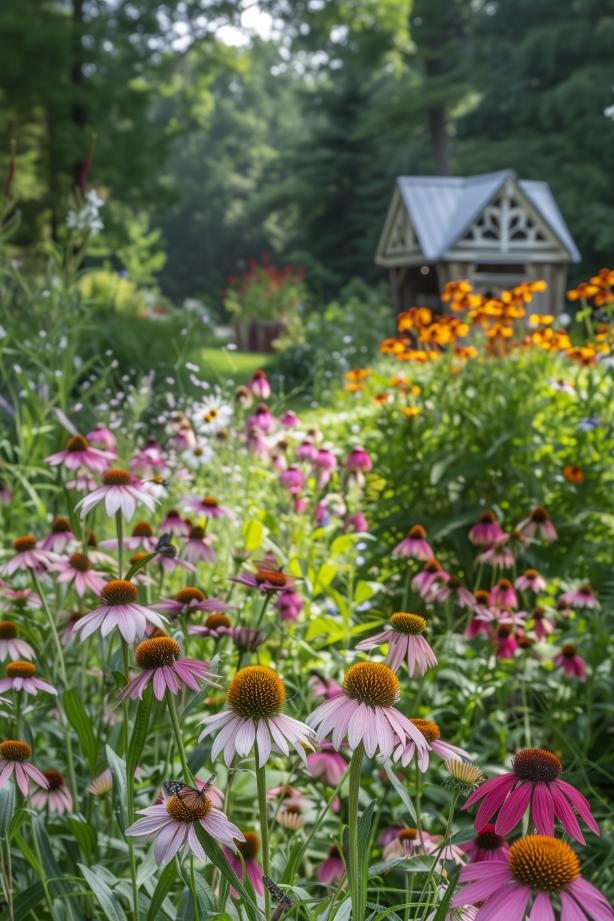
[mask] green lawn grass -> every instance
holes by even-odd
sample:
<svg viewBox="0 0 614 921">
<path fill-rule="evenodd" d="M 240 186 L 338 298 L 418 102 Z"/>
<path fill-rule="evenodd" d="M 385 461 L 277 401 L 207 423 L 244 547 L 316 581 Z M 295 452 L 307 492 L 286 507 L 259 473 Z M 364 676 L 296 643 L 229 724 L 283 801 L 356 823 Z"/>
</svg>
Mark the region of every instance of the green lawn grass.
<svg viewBox="0 0 614 921">
<path fill-rule="evenodd" d="M 258 368 L 265 370 L 273 356 L 260 353 L 230 351 L 222 347 L 209 347 L 196 350 L 190 355 L 190 360 L 198 365 L 204 377 L 213 382 L 224 383 L 231 380 L 238 384 L 245 383 Z"/>
</svg>

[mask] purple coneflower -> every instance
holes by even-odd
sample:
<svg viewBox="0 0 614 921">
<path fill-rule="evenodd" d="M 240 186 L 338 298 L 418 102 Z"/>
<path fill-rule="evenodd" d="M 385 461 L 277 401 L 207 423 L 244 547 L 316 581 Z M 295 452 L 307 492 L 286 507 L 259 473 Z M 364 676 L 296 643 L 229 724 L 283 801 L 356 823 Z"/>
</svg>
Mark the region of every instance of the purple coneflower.
<svg viewBox="0 0 614 921">
<path fill-rule="evenodd" d="M 16 538 L 13 542 L 13 548 L 17 553 L 1 567 L 0 572 L 4 575 L 11 575 L 17 571 L 23 569 L 33 570 L 38 573 L 45 571 L 49 567 L 50 558 L 49 553 L 38 547 L 36 538 L 29 535 Z"/>
<path fill-rule="evenodd" d="M 193 586 L 188 586 L 178 591 L 173 599 L 163 599 L 157 602 L 154 606 L 156 610 L 173 618 L 183 615 L 188 616 L 191 612 L 198 611 L 213 613 L 223 612 L 231 609 L 233 606 L 217 599 L 209 598 L 198 588 Z"/>
<path fill-rule="evenodd" d="M 81 617 L 74 625 L 74 632 L 79 633 L 83 641 L 99 628 L 104 638 L 114 629 L 118 629 L 126 643 L 132 643 L 136 639 L 142 640 L 149 622 L 155 627 L 162 628 L 165 620 L 150 608 L 137 603 L 138 589 L 132 582 L 125 580 L 112 580 L 105 585 L 100 594 L 103 604 L 99 607 Z"/>
<path fill-rule="evenodd" d="M 100 445 L 102 449 L 110 454 L 114 459 L 117 455 L 116 446 L 116 437 L 110 429 L 102 423 L 97 423 L 92 431 L 87 433 L 86 437 L 89 442 L 93 444 Z"/>
<path fill-rule="evenodd" d="M 163 520 L 160 525 L 160 533 L 167 533 L 174 536 L 188 536 L 190 529 L 190 524 L 180 516 L 179 512 L 175 509 L 170 509 Z"/>
<path fill-rule="evenodd" d="M 246 422 L 246 427 L 249 435 L 258 436 L 262 434 L 270 434 L 275 427 L 276 423 L 275 417 L 271 413 L 268 407 L 265 403 L 261 403 L 256 408 L 253 414 L 249 416 Z"/>
<path fill-rule="evenodd" d="M 477 813 L 474 828 L 479 829 L 498 812 L 495 827 L 497 834 L 508 835 L 521 820 L 527 809 L 531 808 L 531 820 L 538 832 L 545 835 L 554 835 L 554 823 L 557 818 L 571 837 L 585 845 L 575 812 L 595 834 L 599 834 L 599 829 L 586 798 L 570 784 L 559 778 L 564 768 L 559 758 L 551 752 L 543 749 L 527 749 L 517 753 L 513 760 L 512 771 L 490 779 L 472 793 L 462 808 L 466 809 L 478 802 L 482 801 Z"/>
<path fill-rule="evenodd" d="M 511 548 L 503 540 L 498 544 L 494 544 L 489 546 L 477 556 L 477 562 L 488 564 L 494 568 L 509 569 L 513 567 L 515 560 L 514 554 Z"/>
<path fill-rule="evenodd" d="M 485 861 L 469 864 L 461 869 L 459 881 L 462 887 L 453 897 L 451 905 L 455 907 L 480 903 L 480 908 L 476 915 L 476 921 L 523 921 L 531 901 L 530 921 L 552 921 L 556 918 L 555 905 L 561 905 L 560 921 L 612 921 L 614 914 L 605 897 L 591 884 L 582 878 L 579 859 L 568 843 L 553 837 L 537 834 L 524 837 L 511 845 L 505 861 Z"/>
<path fill-rule="evenodd" d="M 282 590 L 274 603 L 274 607 L 279 613 L 282 621 L 297 621 L 304 606 L 303 600 L 293 587 L 290 588 Z"/>
<path fill-rule="evenodd" d="M 342 686 L 332 679 L 328 679 L 316 672 L 313 672 L 308 679 L 313 693 L 315 697 L 324 697 L 327 701 L 337 697 L 343 692 Z"/>
<path fill-rule="evenodd" d="M 474 614 L 464 631 L 464 636 L 470 640 L 482 634 L 487 637 L 491 636 L 492 629 L 491 624 L 497 617 L 499 612 L 493 611 L 490 607 L 490 593 L 482 589 L 477 589 L 474 594 Z"/>
<path fill-rule="evenodd" d="M 287 410 L 280 418 L 280 424 L 286 428 L 296 428 L 300 425 L 300 421 L 297 415 L 291 410 Z"/>
<path fill-rule="evenodd" d="M 317 475 L 317 483 L 318 489 L 323 489 L 329 482 L 338 464 L 337 459 L 333 453 L 328 448 L 320 448 L 312 464 Z"/>
<path fill-rule="evenodd" d="M 81 510 L 81 518 L 85 518 L 89 512 L 99 504 L 104 501 L 106 514 L 110 517 L 121 511 L 126 520 L 130 520 L 134 514 L 137 504 L 142 504 L 151 511 L 155 510 L 156 499 L 146 491 L 138 481 L 133 481 L 133 477 L 129 472 L 118 469 L 112 469 L 105 472 L 102 477 L 102 486 L 96 489 L 77 503 L 76 508 Z"/>
<path fill-rule="evenodd" d="M 538 639 L 542 640 L 546 638 L 554 632 L 555 626 L 548 616 L 548 612 L 542 607 L 537 607 L 532 610 L 530 616 L 533 621 L 533 629 Z"/>
<path fill-rule="evenodd" d="M 528 517 L 522 520 L 517 526 L 517 530 L 529 538 L 541 537 L 545 541 L 551 542 L 557 539 L 557 532 L 550 518 L 546 509 L 540 506 L 531 510 Z"/>
<path fill-rule="evenodd" d="M 281 473 L 280 478 L 280 484 L 289 490 L 290 495 L 296 495 L 300 494 L 304 487 L 305 483 L 305 476 L 299 467 L 293 465 Z"/>
<path fill-rule="evenodd" d="M 600 603 L 589 583 L 584 583 L 578 589 L 566 592 L 561 595 L 559 601 L 574 609 L 591 609 L 595 610 L 601 607 Z"/>
<path fill-rule="evenodd" d="M 7 665 L 5 671 L 7 677 L 0 680 L 0 692 L 8 690 L 12 690 L 18 692 L 22 691 L 27 694 L 35 695 L 40 691 L 54 695 L 57 695 L 57 691 L 53 686 L 42 680 L 36 677 L 36 667 L 32 662 L 21 660 L 15 660 Z"/>
<path fill-rule="evenodd" d="M 2 621 L 0 624 L 0 662 L 8 658 L 14 660 L 32 659 L 34 655 L 32 647 L 26 642 L 18 638 L 18 629 L 16 624 L 11 621 Z"/>
<path fill-rule="evenodd" d="M 306 440 L 299 445 L 298 445 L 295 452 L 296 459 L 302 461 L 306 461 L 310 463 L 314 462 L 317 456 L 318 452 L 317 446 L 310 441 Z"/>
<path fill-rule="evenodd" d="M 416 677 L 424 675 L 429 668 L 437 666 L 437 659 L 430 646 L 423 635 L 428 625 L 426 619 L 416 614 L 401 612 L 392 614 L 387 628 L 374 636 L 357 643 L 356 650 L 366 651 L 387 643 L 388 647 L 387 663 L 394 672 L 398 671 L 404 659 L 406 659 L 410 677 Z"/>
<path fill-rule="evenodd" d="M 197 625 L 190 625 L 187 632 L 191 635 L 198 635 L 212 638 L 217 640 L 231 632 L 231 622 L 225 614 L 221 613 L 214 613 L 209 615 L 203 624 Z"/>
<path fill-rule="evenodd" d="M 271 388 L 264 371 L 260 370 L 256 370 L 252 376 L 248 384 L 249 389 L 256 398 L 259 399 L 265 400 L 269 398 L 271 394 Z"/>
<path fill-rule="evenodd" d="M 402 714 L 394 706 L 400 696 L 400 684 L 394 671 L 383 663 L 366 661 L 351 665 L 344 677 L 342 694 L 320 705 L 308 718 L 309 725 L 317 729 L 318 741 L 322 742 L 332 731 L 332 745 L 338 751 L 347 735 L 349 747 L 353 752 L 362 742 L 368 756 L 372 757 L 379 751 L 384 759 L 390 757 L 397 761 L 400 756 L 399 748 L 413 739 L 418 751 L 428 750 L 428 745 L 420 731 Z"/>
<path fill-rule="evenodd" d="M 103 796 L 107 795 L 112 791 L 113 781 L 112 773 L 110 768 L 106 768 L 98 775 L 94 778 L 88 786 L 88 792 L 96 796 Z"/>
<path fill-rule="evenodd" d="M 222 751 L 226 765 L 230 765 L 235 755 L 248 756 L 256 743 L 258 752 L 258 767 L 262 768 L 269 758 L 272 748 L 288 756 L 290 745 L 305 762 L 305 748 L 313 748 L 314 732 L 309 726 L 281 712 L 286 698 L 285 685 L 280 677 L 273 669 L 258 665 L 250 665 L 239 670 L 234 676 L 228 689 L 226 709 L 219 713 L 208 716 L 201 721 L 205 728 L 199 737 L 199 741 L 211 734 L 217 734 L 212 747 L 211 757 L 213 762 Z"/>
<path fill-rule="evenodd" d="M 554 667 L 563 669 L 565 677 L 575 677 L 580 680 L 584 680 L 586 676 L 586 664 L 584 658 L 578 654 L 575 644 L 569 643 L 564 645 L 559 653 L 553 657 Z"/>
<path fill-rule="evenodd" d="M 92 569 L 91 561 L 87 555 L 76 551 L 68 558 L 59 559 L 52 562 L 49 567 L 50 571 L 58 573 L 57 580 L 61 583 L 71 583 L 74 587 L 77 595 L 81 597 L 89 590 L 99 595 L 107 581 L 103 574 Z"/>
<path fill-rule="evenodd" d="M 359 511 L 353 514 L 345 516 L 343 523 L 344 530 L 349 532 L 362 533 L 368 531 L 368 522 L 366 517 L 363 512 Z"/>
<path fill-rule="evenodd" d="M 492 587 L 490 594 L 490 605 L 499 608 L 508 609 L 517 607 L 518 603 L 517 597 L 512 584 L 508 579 L 502 578 Z"/>
<path fill-rule="evenodd" d="M 413 757 L 417 754 L 417 762 L 419 770 L 424 773 L 429 768 L 429 754 L 432 749 L 443 761 L 456 760 L 471 760 L 471 756 L 463 749 L 441 739 L 441 732 L 438 724 L 430 720 L 416 719 L 411 719 L 411 723 L 421 734 L 429 746 L 418 749 L 412 738 L 404 745 L 400 745 L 395 754 L 400 760 L 404 768 L 410 763 Z"/>
<path fill-rule="evenodd" d="M 65 783 L 63 776 L 58 772 L 54 770 L 47 770 L 42 772 L 48 783 L 47 789 L 36 788 L 31 794 L 30 801 L 33 807 L 37 809 L 47 809 L 51 812 L 62 814 L 71 812 L 73 808 L 73 801 L 70 791 Z"/>
<path fill-rule="evenodd" d="M 85 469 L 95 473 L 102 473 L 114 458 L 114 455 L 106 451 L 91 447 L 87 439 L 79 434 L 70 437 L 64 450 L 53 454 L 46 458 L 46 462 L 52 466 L 62 465 L 69 470 Z"/>
<path fill-rule="evenodd" d="M 230 517 L 231 512 L 225 507 L 221 506 L 217 498 L 207 495 L 201 497 L 184 496 L 183 500 L 184 504 L 187 509 L 204 517 L 214 519 Z"/>
<path fill-rule="evenodd" d="M 164 865 L 170 862 L 179 850 L 189 850 L 204 863 L 207 859 L 194 828 L 195 823 L 199 822 L 206 832 L 219 842 L 232 850 L 236 851 L 235 839 L 243 842 L 244 836 L 222 811 L 213 806 L 211 798 L 205 794 L 200 802 L 191 807 L 176 796 L 171 796 L 161 804 L 151 806 L 139 811 L 144 817 L 138 820 L 125 830 L 125 835 L 155 837 L 154 854 L 157 863 Z"/>
<path fill-rule="evenodd" d="M 285 573 L 267 561 L 258 561 L 253 564 L 257 567 L 255 573 L 249 572 L 244 570 L 236 577 L 230 580 L 253 589 L 259 589 L 262 593 L 273 592 L 281 592 L 295 585 L 296 578 Z"/>
<path fill-rule="evenodd" d="M 401 556 L 416 559 L 420 561 L 426 561 L 433 559 L 434 555 L 430 544 L 427 542 L 425 529 L 421 525 L 417 524 L 411 527 L 406 537 L 399 543 L 395 547 L 392 552 L 392 557 Z"/>
<path fill-rule="evenodd" d="M 76 540 L 75 535 L 73 534 L 69 520 L 63 516 L 58 516 L 54 519 L 50 533 L 39 544 L 41 550 L 50 551 L 56 553 L 63 553 L 71 542 Z"/>
<path fill-rule="evenodd" d="M 504 837 L 496 833 L 494 824 L 486 824 L 478 831 L 472 840 L 459 846 L 466 853 L 472 862 L 493 861 L 506 860 L 509 852 L 509 845 Z"/>
<path fill-rule="evenodd" d="M 214 538 L 212 534 L 207 535 L 204 528 L 200 526 L 191 526 L 188 535 L 187 540 L 181 552 L 184 559 L 193 564 L 202 561 L 213 563 L 217 561 L 217 556 L 211 545 Z"/>
<path fill-rule="evenodd" d="M 344 464 L 346 470 L 352 474 L 369 472 L 373 468 L 372 459 L 362 446 L 357 446 L 350 451 L 346 458 Z"/>
<path fill-rule="evenodd" d="M 441 573 L 433 584 L 427 600 L 441 603 L 446 601 L 452 596 L 455 600 L 459 607 L 472 609 L 475 605 L 475 599 L 473 594 L 466 588 L 462 584 L 460 579 L 447 573 Z"/>
<path fill-rule="evenodd" d="M 468 536 L 471 543 L 480 546 L 485 546 L 496 545 L 506 537 L 505 532 L 501 529 L 496 516 L 492 511 L 488 510 L 480 514 L 478 521 L 470 530 Z"/>
<path fill-rule="evenodd" d="M 515 580 L 515 587 L 520 590 L 529 590 L 537 594 L 545 589 L 546 585 L 546 581 L 539 573 L 536 569 L 528 568 L 524 573 Z"/>
<path fill-rule="evenodd" d="M 246 873 L 251 882 L 256 894 L 260 896 L 264 896 L 263 870 L 256 858 L 260 850 L 260 837 L 254 832 L 248 831 L 243 834 L 244 841 L 238 840 L 234 842 L 237 850 L 243 859 Z M 229 849 L 224 848 L 224 853 L 230 865 L 239 879 L 243 881 L 243 866 L 238 856 Z M 232 897 L 238 897 L 238 893 L 231 888 Z"/>
<path fill-rule="evenodd" d="M 497 626 L 492 638 L 496 643 L 497 647 L 495 655 L 497 659 L 503 660 L 504 659 L 513 658 L 518 648 L 518 643 L 514 633 L 514 628 L 513 624 L 500 622 Z"/>
<path fill-rule="evenodd" d="M 246 627 L 237 626 L 239 627 L 233 627 L 228 631 L 228 635 L 230 636 L 235 647 L 241 651 L 256 651 L 264 641 L 264 631 L 258 628 Z"/>
<path fill-rule="evenodd" d="M 30 588 L 12 589 L 6 586 L 2 586 L 1 594 L 13 603 L 15 607 L 21 611 L 28 608 L 40 608 L 42 604 L 39 594 Z"/>
<path fill-rule="evenodd" d="M 158 539 L 154 534 L 152 527 L 147 521 L 142 520 L 135 523 L 130 536 L 123 537 L 123 547 L 128 550 L 135 551 L 141 548 L 148 553 L 154 552 L 158 543 Z M 116 550 L 118 547 L 118 539 L 109 539 L 101 542 L 100 546 L 106 549 L 111 549 Z"/>
<path fill-rule="evenodd" d="M 317 867 L 316 874 L 318 881 L 324 885 L 334 884 L 340 882 L 346 873 L 345 863 L 341 852 L 338 845 L 334 844 L 329 847 L 328 854 L 324 861 Z"/>
<path fill-rule="evenodd" d="M 339 752 L 335 751 L 329 742 L 323 741 L 320 746 L 320 750 L 307 755 L 307 767 L 312 776 L 317 779 L 322 780 L 324 784 L 332 787 L 336 787 L 347 768 L 348 764 Z"/>
<path fill-rule="evenodd" d="M 17 785 L 24 796 L 28 795 L 29 778 L 44 789 L 48 789 L 49 785 L 48 781 L 42 772 L 27 760 L 32 756 L 32 748 L 27 742 L 19 740 L 7 740 L 0 743 L 0 790 L 4 787 L 10 778 L 14 774 Z"/>
<path fill-rule="evenodd" d="M 440 564 L 436 559 L 432 558 L 425 562 L 423 569 L 414 576 L 411 583 L 412 587 L 419 593 L 422 598 L 426 598 L 430 594 L 433 584 L 440 579 L 442 575 L 447 575 Z"/>
<path fill-rule="evenodd" d="M 189 659 L 180 659 L 181 650 L 178 643 L 169 636 L 159 636 L 142 641 L 135 651 L 136 664 L 143 670 L 139 676 L 131 680 L 118 696 L 121 701 L 128 696 L 132 699 L 141 699 L 145 689 L 151 681 L 156 700 L 162 700 L 167 689 L 173 694 L 177 694 L 184 686 L 195 691 L 199 690 L 199 681 L 215 687 L 221 687 L 212 679 L 216 677 L 210 673 L 208 663 Z"/>
</svg>

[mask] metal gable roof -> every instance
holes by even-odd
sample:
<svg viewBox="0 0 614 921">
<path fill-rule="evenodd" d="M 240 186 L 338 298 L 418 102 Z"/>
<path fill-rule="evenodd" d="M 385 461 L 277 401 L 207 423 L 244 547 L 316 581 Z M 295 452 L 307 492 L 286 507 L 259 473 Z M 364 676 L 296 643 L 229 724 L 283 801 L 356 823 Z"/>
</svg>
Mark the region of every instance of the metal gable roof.
<svg viewBox="0 0 614 921">
<path fill-rule="evenodd" d="M 579 261 L 580 255 L 549 188 L 546 182 L 518 180 L 514 170 L 501 170 L 496 172 L 469 177 L 405 176 L 398 177 L 397 184 L 425 258 L 429 261 L 435 261 L 444 257 L 494 197 L 507 180 L 512 179 L 540 215 L 568 253 L 573 261 Z"/>
</svg>

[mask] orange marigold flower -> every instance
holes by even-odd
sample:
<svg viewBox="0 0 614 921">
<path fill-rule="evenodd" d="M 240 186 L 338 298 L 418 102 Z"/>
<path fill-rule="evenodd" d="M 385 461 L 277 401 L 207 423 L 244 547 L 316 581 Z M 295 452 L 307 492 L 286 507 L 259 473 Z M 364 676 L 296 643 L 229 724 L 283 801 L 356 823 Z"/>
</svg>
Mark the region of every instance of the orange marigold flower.
<svg viewBox="0 0 614 921">
<path fill-rule="evenodd" d="M 584 483 L 585 477 L 583 470 L 578 466 L 574 464 L 568 464 L 563 469 L 563 474 L 566 480 L 567 480 L 571 483 L 578 485 Z"/>
</svg>

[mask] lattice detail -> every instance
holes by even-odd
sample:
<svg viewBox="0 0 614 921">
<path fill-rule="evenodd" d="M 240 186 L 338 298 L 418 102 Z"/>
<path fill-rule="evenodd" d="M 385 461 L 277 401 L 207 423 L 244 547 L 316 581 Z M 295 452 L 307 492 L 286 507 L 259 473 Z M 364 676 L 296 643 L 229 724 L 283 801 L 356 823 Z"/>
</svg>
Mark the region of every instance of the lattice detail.
<svg viewBox="0 0 614 921">
<path fill-rule="evenodd" d="M 551 236 L 546 234 L 545 229 L 534 218 L 525 205 L 514 193 L 513 188 L 506 186 L 501 195 L 484 209 L 478 218 L 461 240 L 455 245 L 455 249 L 495 250 L 503 253 L 513 250 L 551 249 L 556 243 Z"/>
<path fill-rule="evenodd" d="M 385 256 L 393 256 L 418 252 L 420 248 L 408 215 L 406 209 L 399 202 L 388 237 L 387 243 L 385 249 Z"/>
</svg>

